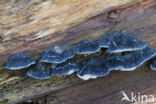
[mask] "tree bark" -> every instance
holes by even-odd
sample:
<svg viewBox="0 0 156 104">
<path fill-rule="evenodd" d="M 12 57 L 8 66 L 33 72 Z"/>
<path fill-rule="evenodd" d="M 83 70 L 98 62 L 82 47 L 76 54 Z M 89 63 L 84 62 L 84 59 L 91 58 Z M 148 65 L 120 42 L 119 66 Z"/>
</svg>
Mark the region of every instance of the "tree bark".
<svg viewBox="0 0 156 104">
<path fill-rule="evenodd" d="M 120 104 L 122 96 L 121 91 L 132 92 L 139 92 L 145 94 L 156 95 L 155 86 L 156 88 L 156 72 L 150 70 L 149 63 L 147 63 L 133 72 L 127 72 L 113 71 L 109 76 L 95 79 L 96 80 L 83 81 L 77 78 L 75 74 L 68 76 L 63 76 L 55 77 L 42 81 L 31 78 L 26 75 L 26 71 L 10 71 L 3 68 L 3 65 L 6 61 L 9 55 L 19 52 L 22 52 L 30 55 L 36 59 L 38 56 L 45 48 L 56 45 L 73 45 L 82 39 L 89 38 L 96 40 L 106 33 L 114 31 L 121 31 L 132 34 L 138 38 L 148 43 L 149 47 L 156 48 L 156 0 L 137 0 L 133 1 L 129 0 L 63 0 L 16 0 L 12 1 L 6 0 L 0 0 L 0 62 L 1 66 L 0 73 L 0 103 L 5 104 L 23 104 L 25 101 L 28 104 L 31 102 L 38 102 L 42 104 Z"/>
</svg>

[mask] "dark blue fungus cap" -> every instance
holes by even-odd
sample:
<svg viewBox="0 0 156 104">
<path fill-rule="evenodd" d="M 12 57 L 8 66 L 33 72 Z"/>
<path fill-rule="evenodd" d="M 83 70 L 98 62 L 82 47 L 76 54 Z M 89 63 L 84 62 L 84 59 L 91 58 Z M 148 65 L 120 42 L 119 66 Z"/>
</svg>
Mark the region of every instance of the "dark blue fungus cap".
<svg viewBox="0 0 156 104">
<path fill-rule="evenodd" d="M 55 46 L 54 48 L 50 48 L 45 50 L 41 55 L 40 58 L 40 62 L 51 63 L 56 63 L 57 64 L 62 63 L 68 60 L 69 59 L 73 58 L 75 55 L 75 53 L 74 53 L 72 48 L 69 46 L 62 46 L 64 47 Z"/>
<path fill-rule="evenodd" d="M 95 42 L 89 39 L 86 39 L 81 41 L 75 46 L 74 51 L 76 54 L 90 54 L 98 52 L 100 49 L 100 48 L 97 42 Z"/>
<path fill-rule="evenodd" d="M 156 70 L 156 61 L 153 61 L 150 65 L 150 66 L 152 70 Z"/>
<path fill-rule="evenodd" d="M 133 52 L 131 52 L 125 55 L 125 63 L 122 69 L 120 70 L 125 71 L 130 71 L 134 70 L 143 64 L 147 61 L 156 56 L 156 52 L 152 49 L 147 47 L 148 48 L 145 48 L 141 50 Z"/>
<path fill-rule="evenodd" d="M 52 65 L 53 73 L 53 75 L 69 75 L 73 73 L 78 71 L 79 69 L 79 67 L 76 63 L 72 62 L 66 62 L 64 63 L 59 65 L 55 68 L 54 69 Z"/>
<path fill-rule="evenodd" d="M 95 41 L 99 44 L 100 49 L 101 48 L 109 48 L 109 47 L 111 43 L 109 42 L 111 42 L 113 38 L 113 34 L 117 34 L 119 32 L 112 32 L 114 33 L 109 33 L 101 37 L 99 37 L 101 38 Z"/>
<path fill-rule="evenodd" d="M 53 75 L 52 76 L 52 71 L 50 67 L 50 69 L 46 69 L 46 67 L 44 63 L 37 63 L 35 66 L 27 71 L 27 75 L 33 78 L 41 80 L 47 79 L 52 77 Z"/>
<path fill-rule="evenodd" d="M 83 68 L 79 70 L 77 74 L 78 77 L 84 80 L 87 80 L 93 78 L 93 79 L 99 77 L 105 76 L 109 74 L 110 70 L 109 72 L 109 69 L 106 64 L 104 64 L 102 60 L 104 59 L 101 57 L 96 57 L 98 58 L 93 58 L 87 61 L 86 64 L 82 67 Z"/>
<path fill-rule="evenodd" d="M 145 42 L 144 42 L 140 40 L 129 34 L 124 34 L 120 32 L 112 32 L 114 33 L 110 33 L 112 34 L 107 36 L 109 37 L 110 35 L 110 44 L 108 49 L 107 52 L 112 53 L 122 52 L 127 51 L 133 51 L 140 50 L 148 46 L 147 45 Z"/>
<path fill-rule="evenodd" d="M 36 63 L 35 62 L 33 59 L 32 57 L 31 59 L 31 57 L 21 53 L 17 53 L 12 55 L 11 55 L 8 60 L 5 66 L 5 68 L 12 70 L 16 70 L 26 68 Z"/>
<path fill-rule="evenodd" d="M 113 55 L 111 56 L 105 56 L 103 57 L 104 61 L 103 59 L 103 64 L 105 64 L 110 71 L 115 70 L 120 70 L 123 66 L 125 62 L 125 60 L 123 56 L 119 55 Z"/>
</svg>

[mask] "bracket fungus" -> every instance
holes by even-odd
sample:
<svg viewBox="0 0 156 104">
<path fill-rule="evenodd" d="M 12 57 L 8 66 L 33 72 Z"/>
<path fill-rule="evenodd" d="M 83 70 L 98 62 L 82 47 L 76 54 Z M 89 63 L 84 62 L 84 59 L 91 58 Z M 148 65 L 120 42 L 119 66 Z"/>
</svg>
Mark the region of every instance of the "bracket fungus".
<svg viewBox="0 0 156 104">
<path fill-rule="evenodd" d="M 115 70 L 120 70 L 123 66 L 125 62 L 124 56 L 116 54 L 112 55 L 109 56 L 109 55 L 103 57 L 104 61 L 103 59 L 103 63 L 107 65 L 107 67 L 110 71 Z"/>
<path fill-rule="evenodd" d="M 94 58 L 87 60 L 85 64 L 83 65 L 82 69 L 79 70 L 77 74 L 78 77 L 84 80 L 88 80 L 88 79 L 100 77 L 105 76 L 109 74 L 109 71 L 107 67 L 106 68 L 106 64 L 104 64 L 102 60 L 104 59 L 100 57 L 95 57 L 97 58 Z"/>
<path fill-rule="evenodd" d="M 152 70 L 156 70 L 156 61 L 153 61 L 150 66 Z"/>
<path fill-rule="evenodd" d="M 99 45 L 97 45 L 99 44 L 89 39 L 86 39 L 81 41 L 75 46 L 74 51 L 76 54 L 90 54 L 98 52 L 100 49 Z"/>
<path fill-rule="evenodd" d="M 73 58 L 75 55 L 71 47 L 69 46 L 62 46 L 64 47 L 55 46 L 54 48 L 50 48 L 46 49 L 42 54 L 41 53 L 40 60 L 38 61 L 48 63 L 52 63 L 57 64 L 62 63 L 68 60 L 69 59 Z"/>
<path fill-rule="evenodd" d="M 69 75 L 75 72 L 77 72 L 77 76 L 83 80 L 87 80 L 93 78 L 101 77 L 106 76 L 110 73 L 110 71 L 116 70 L 125 71 L 130 71 L 134 70 L 143 64 L 147 61 L 156 56 L 156 52 L 152 49 L 147 47 L 146 43 L 140 40 L 129 34 L 125 34 L 120 32 L 114 32 L 107 34 L 94 42 L 93 40 L 87 39 L 81 41 L 73 48 L 70 46 L 63 46 L 61 47 L 57 46 L 50 48 L 46 49 L 41 55 L 37 64 L 32 67 L 27 71 L 27 75 L 36 79 L 42 80 L 45 79 L 53 77 L 51 76 L 60 75 Z M 36 63 L 35 62 L 30 56 L 29 56 L 19 53 L 18 53 L 11 56 L 10 57 L 5 67 L 8 69 L 15 70 L 19 69 L 26 68 Z M 89 56 L 84 58 L 83 61 L 78 58 L 83 58 L 81 57 L 73 57 L 77 54 L 80 54 L 87 55 Z M 156 61 L 155 61 L 150 65 L 152 70 L 156 70 Z M 104 53 L 103 51 L 100 51 L 100 47 L 101 48 L 106 48 L 108 52 Z M 91 53 L 96 53 L 97 52 L 97 54 L 93 54 Z M 123 54 L 119 54 L 117 53 L 122 53 Z"/>
<path fill-rule="evenodd" d="M 143 64 L 147 61 L 156 56 L 156 52 L 152 49 L 147 47 L 148 48 L 145 48 L 141 50 L 135 52 L 131 52 L 125 55 L 125 63 L 122 69 L 120 70 L 125 71 L 130 71 L 134 70 Z"/>
<path fill-rule="evenodd" d="M 54 69 L 52 65 L 53 72 L 53 75 L 69 75 L 73 73 L 78 71 L 79 70 L 79 66 L 75 63 L 71 62 L 66 62 L 60 65 L 56 66 L 56 69 L 55 67 Z"/>
<path fill-rule="evenodd" d="M 17 53 L 12 55 L 11 55 L 8 60 L 5 66 L 5 68 L 12 70 L 16 70 L 20 69 L 27 68 L 32 65 L 35 64 L 35 60 L 34 62 L 33 58 L 31 58 L 31 57 L 21 53 Z"/>
<path fill-rule="evenodd" d="M 108 75 L 110 71 L 115 70 L 127 71 L 131 71 L 137 68 L 147 61 L 155 56 L 156 56 L 156 52 L 150 48 L 144 48 L 144 49 L 137 51 L 127 53 L 125 56 L 119 55 L 118 54 L 112 55 L 106 55 L 101 57 L 97 57 L 92 59 L 87 60 L 86 64 L 84 64 L 84 65 L 77 74 L 78 77 L 84 80 L 87 80 L 91 78 L 95 78 L 104 76 Z"/>
<path fill-rule="evenodd" d="M 144 42 L 140 40 L 129 34 L 125 34 L 120 32 L 114 32 L 110 33 L 101 38 L 102 39 L 97 40 L 98 43 L 100 47 L 107 48 L 108 48 L 107 51 L 107 52 L 112 53 L 122 52 L 127 51 L 131 51 L 140 50 L 148 46 L 147 45 L 145 42 Z"/>
<path fill-rule="evenodd" d="M 47 68 L 45 64 L 46 63 L 37 63 L 34 67 L 30 68 L 27 72 L 27 75 L 33 78 L 41 80 L 47 79 L 53 76 L 51 68 Z"/>
<path fill-rule="evenodd" d="M 107 34 L 103 36 L 99 38 L 101 39 L 96 40 L 96 41 L 99 45 L 100 48 L 109 48 L 110 44 L 110 40 L 111 42 L 110 38 L 111 34 L 114 34 L 112 33 L 110 34 Z M 115 32 L 114 33 L 115 35 Z"/>
</svg>

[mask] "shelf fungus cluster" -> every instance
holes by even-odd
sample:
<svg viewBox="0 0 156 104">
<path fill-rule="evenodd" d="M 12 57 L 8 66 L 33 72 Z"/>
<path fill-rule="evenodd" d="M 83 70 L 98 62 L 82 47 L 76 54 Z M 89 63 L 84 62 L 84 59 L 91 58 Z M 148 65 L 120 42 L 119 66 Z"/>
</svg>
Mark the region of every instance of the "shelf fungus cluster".
<svg viewBox="0 0 156 104">
<path fill-rule="evenodd" d="M 57 46 L 46 49 L 35 62 L 32 57 L 22 54 L 23 53 L 18 53 L 10 56 L 5 66 L 5 68 L 12 70 L 27 69 L 28 69 L 27 74 L 29 76 L 41 80 L 53 77 L 53 76 L 64 75 L 69 75 L 75 72 L 80 79 L 87 80 L 93 78 L 101 77 L 106 76 L 112 71 L 114 70 L 127 71 L 132 71 L 136 69 L 147 61 L 155 57 L 156 57 L 156 51 L 153 49 L 148 47 L 146 43 L 134 37 L 133 35 L 129 34 L 125 34 L 121 32 L 112 32 L 105 35 L 99 39 L 95 41 L 94 41 L 90 39 L 86 39 L 81 41 L 74 46 Z M 156 70 L 156 61 L 153 61 L 150 66 L 152 70 Z"/>
</svg>

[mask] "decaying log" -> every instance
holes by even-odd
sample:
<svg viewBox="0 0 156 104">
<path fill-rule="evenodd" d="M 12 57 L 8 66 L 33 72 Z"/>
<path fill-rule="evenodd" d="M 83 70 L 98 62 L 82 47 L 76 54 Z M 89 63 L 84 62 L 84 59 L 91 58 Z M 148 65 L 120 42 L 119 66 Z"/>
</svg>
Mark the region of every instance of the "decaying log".
<svg viewBox="0 0 156 104">
<path fill-rule="evenodd" d="M 109 76 L 95 79 L 96 80 L 83 81 L 75 76 L 77 75 L 55 77 L 45 80 L 40 81 L 26 76 L 26 71 L 10 71 L 3 68 L 3 65 L 6 61 L 9 55 L 18 52 L 22 52 L 28 54 L 37 58 L 39 53 L 49 46 L 68 44 L 73 45 L 82 39 L 89 38 L 95 40 L 105 33 L 115 31 L 121 31 L 133 34 L 140 39 L 148 43 L 150 48 L 156 48 L 156 0 L 137 0 L 133 1 L 129 0 L 66 0 L 18 0 L 11 1 L 7 0 L 1 0 L 0 3 L 0 62 L 1 66 L 0 73 L 0 103 L 5 104 L 13 104 L 18 103 L 18 104 L 26 102 L 41 102 L 47 104 L 120 104 L 122 96 L 120 91 L 135 92 L 139 92 L 145 94 L 152 94 L 156 96 L 155 86 L 156 88 L 156 72 L 149 70 L 149 64 L 147 63 L 134 72 L 127 72 L 113 71 Z"/>
</svg>

